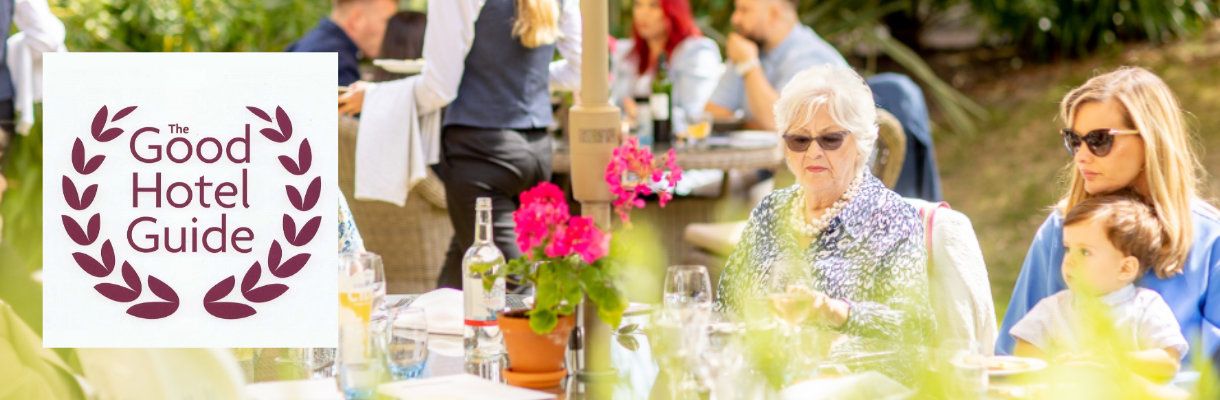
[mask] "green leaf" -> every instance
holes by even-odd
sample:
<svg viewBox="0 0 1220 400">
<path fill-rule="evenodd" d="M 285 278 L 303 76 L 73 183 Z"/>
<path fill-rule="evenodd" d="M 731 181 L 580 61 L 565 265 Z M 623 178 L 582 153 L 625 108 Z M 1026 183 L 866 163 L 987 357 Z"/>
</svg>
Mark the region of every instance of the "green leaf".
<svg viewBox="0 0 1220 400">
<path fill-rule="evenodd" d="M 529 323 L 532 330 L 536 333 L 542 335 L 548 334 L 554 329 L 557 324 L 557 317 L 555 313 L 548 309 L 537 309 L 537 308 L 529 313 Z"/>
<path fill-rule="evenodd" d="M 639 345 L 638 341 L 634 336 L 630 335 L 618 335 L 617 340 L 621 346 L 630 351 L 635 351 L 639 349 Z"/>
<path fill-rule="evenodd" d="M 560 282 L 556 279 L 554 271 L 555 267 L 548 262 L 538 266 L 537 275 L 535 282 L 535 309 L 543 309 L 550 310 L 559 305 L 561 300 L 563 299 L 561 291 Z"/>
<path fill-rule="evenodd" d="M 596 305 L 599 318 L 613 328 L 617 328 L 621 322 L 622 315 L 626 308 L 626 303 L 623 293 L 614 283 L 610 275 L 598 268 L 586 268 L 581 271 L 580 280 L 585 292 Z"/>
</svg>

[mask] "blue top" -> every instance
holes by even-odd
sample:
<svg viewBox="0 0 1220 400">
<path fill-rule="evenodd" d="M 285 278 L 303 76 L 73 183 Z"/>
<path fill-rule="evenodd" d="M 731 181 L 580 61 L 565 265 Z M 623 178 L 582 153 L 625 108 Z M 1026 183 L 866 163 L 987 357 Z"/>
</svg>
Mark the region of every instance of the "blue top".
<svg viewBox="0 0 1220 400">
<path fill-rule="evenodd" d="M 356 45 L 339 26 L 328 18 L 323 18 L 317 25 L 296 42 L 287 47 L 286 52 L 338 52 L 338 84 L 344 86 L 351 84 L 359 79 L 359 51 Z"/>
<path fill-rule="evenodd" d="M 812 66 L 824 64 L 832 64 L 845 67 L 850 67 L 846 61 L 835 48 L 821 38 L 809 27 L 798 24 L 779 45 L 769 51 L 764 51 L 760 54 L 759 61 L 766 79 L 778 93 L 794 75 Z M 742 76 L 727 68 L 709 101 L 709 102 L 731 110 L 744 110 L 746 118 L 750 118 L 749 108 Z"/>
<path fill-rule="evenodd" d="M 693 36 L 685 39 L 673 49 L 671 58 L 667 59 L 668 66 L 667 75 L 673 84 L 673 106 L 675 111 L 681 110 L 683 116 L 695 115 L 702 112 L 724 69 L 719 49 L 714 41 L 702 36 Z M 651 94 L 651 85 L 655 71 L 648 71 L 642 77 L 638 71 L 638 61 L 633 52 L 635 43 L 633 39 L 621 39 L 618 43 L 614 57 L 613 78 L 610 89 L 611 100 L 620 105 L 626 98 L 645 97 Z"/>
<path fill-rule="evenodd" d="M 1214 208 L 1196 199 L 1192 204 L 1195 237 L 1182 273 L 1168 279 L 1159 279 L 1152 270 L 1136 283 L 1140 287 L 1148 288 L 1160 294 L 1175 314 L 1184 336 L 1191 344 L 1183 366 L 1189 368 L 1191 353 L 1201 350 L 1204 358 L 1214 353 L 1220 340 L 1220 246 L 1216 245 L 1220 237 L 1220 216 Z M 996 344 L 996 353 L 1011 354 L 1015 343 L 1009 331 L 1038 301 L 1066 288 L 1060 271 L 1063 257 L 1062 230 L 1063 218 L 1057 210 L 1048 217 L 1035 236 L 1014 289 Z"/>
<path fill-rule="evenodd" d="M 478 128 L 523 130 L 545 128 L 552 123 L 552 112 L 549 93 L 549 66 L 557 49 L 554 43 L 531 48 L 524 47 L 512 32 L 513 24 L 516 19 L 517 8 L 515 0 L 486 0 L 475 23 L 475 38 L 465 60 L 465 66 L 456 98 L 449 106 L 444 116 L 443 126 L 459 125 Z"/>
<path fill-rule="evenodd" d="M 900 175 L 893 190 L 904 197 L 923 199 L 932 202 L 942 201 L 941 186 L 936 162 L 928 112 L 923 93 L 919 86 L 907 76 L 895 73 L 881 73 L 866 79 L 878 106 L 890 113 L 901 123 L 906 137 L 906 151 Z"/>
</svg>

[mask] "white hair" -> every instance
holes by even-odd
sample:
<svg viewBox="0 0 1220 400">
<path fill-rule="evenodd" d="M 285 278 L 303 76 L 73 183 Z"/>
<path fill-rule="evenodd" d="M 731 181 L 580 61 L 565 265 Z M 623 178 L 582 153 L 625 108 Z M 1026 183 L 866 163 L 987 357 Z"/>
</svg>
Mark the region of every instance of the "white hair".
<svg viewBox="0 0 1220 400">
<path fill-rule="evenodd" d="M 802 128 L 810 123 L 819 108 L 826 106 L 833 121 L 856 137 L 857 149 L 860 157 L 857 168 L 861 168 L 866 164 L 874 149 L 878 131 L 876 106 L 871 90 L 863 78 L 851 68 L 826 64 L 808 68 L 795 75 L 783 88 L 773 110 L 777 129 L 781 134 Z"/>
</svg>

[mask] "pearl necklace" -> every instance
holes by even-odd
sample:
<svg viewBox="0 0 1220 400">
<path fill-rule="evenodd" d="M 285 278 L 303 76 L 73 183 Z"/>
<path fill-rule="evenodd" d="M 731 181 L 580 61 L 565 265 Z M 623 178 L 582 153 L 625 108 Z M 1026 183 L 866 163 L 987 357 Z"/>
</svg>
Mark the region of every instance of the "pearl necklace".
<svg viewBox="0 0 1220 400">
<path fill-rule="evenodd" d="M 806 222 L 804 216 L 804 212 L 806 204 L 806 197 L 803 189 L 797 192 L 798 197 L 794 203 L 794 209 L 792 213 L 792 225 L 801 233 L 806 237 L 815 237 L 821 234 L 822 231 L 828 227 L 831 222 L 854 197 L 858 192 L 862 182 L 863 174 L 859 174 L 852 182 L 846 192 L 829 207 L 814 221 Z"/>
</svg>

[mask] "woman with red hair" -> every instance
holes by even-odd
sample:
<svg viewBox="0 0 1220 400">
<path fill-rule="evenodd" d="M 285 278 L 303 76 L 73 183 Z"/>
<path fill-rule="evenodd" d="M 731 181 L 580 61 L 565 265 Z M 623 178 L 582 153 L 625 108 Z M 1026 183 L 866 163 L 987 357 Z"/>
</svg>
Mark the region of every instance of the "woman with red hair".
<svg viewBox="0 0 1220 400">
<path fill-rule="evenodd" d="M 673 98 L 676 122 L 680 117 L 701 113 L 723 70 L 722 58 L 715 42 L 703 36 L 694 21 L 688 0 L 634 0 L 632 38 L 620 40 L 616 46 L 611 94 L 613 100 L 622 105 L 630 119 L 635 117 L 633 98 L 647 97 L 651 92 L 651 84 L 658 68 L 659 57 L 663 52 L 668 67 L 666 71 L 668 77 L 673 83 Z"/>
</svg>

